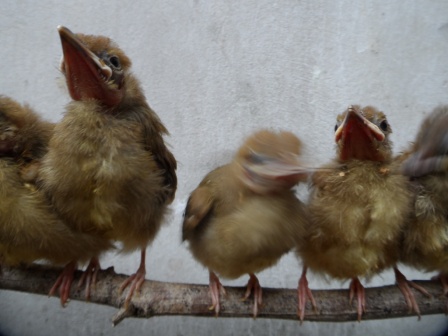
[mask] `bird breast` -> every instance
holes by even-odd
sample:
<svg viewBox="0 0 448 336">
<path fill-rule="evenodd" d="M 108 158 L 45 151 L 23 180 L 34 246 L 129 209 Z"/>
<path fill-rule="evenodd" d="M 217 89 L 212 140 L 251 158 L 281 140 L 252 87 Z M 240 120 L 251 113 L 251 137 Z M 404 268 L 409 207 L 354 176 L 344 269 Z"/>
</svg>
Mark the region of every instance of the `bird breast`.
<svg viewBox="0 0 448 336">
<path fill-rule="evenodd" d="M 57 126 L 53 137 L 50 142 L 49 151 L 43 161 L 40 174 L 45 188 L 52 197 L 58 211 L 67 216 L 83 231 L 106 233 L 114 238 L 125 233 L 124 237 L 141 235 L 144 241 L 148 235 L 155 235 L 153 228 L 148 228 L 148 223 L 154 220 L 160 222 L 163 210 L 156 206 L 159 194 L 163 191 L 163 178 L 150 152 L 144 148 L 141 140 L 143 131 L 139 123 L 95 111 L 94 106 L 86 108 L 85 104 L 75 102 L 70 105 L 65 117 Z"/>
<path fill-rule="evenodd" d="M 334 277 L 347 278 L 365 275 L 375 272 L 396 262 L 398 255 L 397 242 L 403 226 L 410 213 L 412 198 L 407 181 L 403 176 L 392 174 L 387 166 L 372 162 L 355 161 L 348 164 L 342 170 L 316 173 L 313 179 L 313 187 L 309 207 L 311 222 L 307 240 L 305 240 L 304 255 L 305 262 L 312 268 L 329 273 Z"/>
<path fill-rule="evenodd" d="M 190 248 L 195 258 L 207 267 L 226 278 L 236 278 L 246 273 L 256 273 L 276 263 L 282 255 L 290 251 L 303 238 L 305 217 L 303 206 L 292 193 L 279 197 L 273 197 L 257 196 L 245 201 L 237 210 L 221 216 L 217 216 L 212 212 L 208 223 L 190 239 Z"/>
</svg>

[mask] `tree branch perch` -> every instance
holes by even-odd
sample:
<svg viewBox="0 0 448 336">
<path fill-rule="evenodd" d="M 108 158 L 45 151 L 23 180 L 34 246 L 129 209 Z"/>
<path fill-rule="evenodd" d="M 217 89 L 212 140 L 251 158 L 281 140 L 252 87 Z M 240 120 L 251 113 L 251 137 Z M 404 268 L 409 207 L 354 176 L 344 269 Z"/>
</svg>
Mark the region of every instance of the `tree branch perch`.
<svg viewBox="0 0 448 336">
<path fill-rule="evenodd" d="M 166 315 L 207 316 L 213 317 L 214 313 L 208 309 L 210 302 L 208 285 L 169 283 L 147 280 L 143 284 L 141 295 L 135 295 L 127 310 L 120 308 L 123 304 L 126 292 L 120 295 L 119 290 L 120 285 L 128 277 L 114 272 L 113 267 L 99 272 L 96 287 L 92 290 L 90 302 L 116 307 L 121 310 L 112 319 L 114 326 L 127 317 L 147 317 Z M 4 289 L 46 295 L 60 273 L 62 269 L 40 265 L 33 265 L 25 268 L 3 268 L 0 277 L 0 289 Z M 357 321 L 356 306 L 350 307 L 348 300 L 348 290 L 340 290 L 314 290 L 313 294 L 318 305 L 318 313 L 314 312 L 308 304 L 305 319 L 311 321 L 325 321 L 330 322 Z M 394 318 L 409 316 L 409 312 L 402 295 L 397 286 L 391 286 L 366 288 L 366 310 L 362 320 Z M 263 305 L 259 312 L 258 318 L 271 318 L 297 320 L 297 291 L 293 289 L 283 289 L 263 288 Z M 428 298 L 418 292 L 414 291 L 422 315 L 441 314 L 446 312 L 447 298 L 443 296 L 441 286 L 438 281 L 414 281 L 424 287 L 434 297 Z M 241 299 L 246 289 L 235 287 L 226 287 L 227 294 L 222 297 L 220 317 L 252 317 L 252 298 L 242 303 Z M 76 284 L 82 273 L 77 271 L 70 295 L 70 299 L 84 301 L 84 288 L 77 288 Z"/>
</svg>

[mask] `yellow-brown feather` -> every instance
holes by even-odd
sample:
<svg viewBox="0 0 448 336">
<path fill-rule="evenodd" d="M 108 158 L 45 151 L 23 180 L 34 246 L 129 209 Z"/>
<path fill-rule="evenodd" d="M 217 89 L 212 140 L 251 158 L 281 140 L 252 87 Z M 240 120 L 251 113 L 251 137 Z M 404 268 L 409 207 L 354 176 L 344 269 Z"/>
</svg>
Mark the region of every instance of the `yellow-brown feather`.
<svg viewBox="0 0 448 336">
<path fill-rule="evenodd" d="M 123 251 L 130 251 L 140 248 L 145 248 L 154 238 L 161 226 L 167 211 L 167 205 L 173 201 L 177 186 L 176 169 L 176 160 L 165 144 L 162 136 L 168 133 L 158 117 L 148 104 L 138 81 L 130 71 L 131 61 L 118 46 L 107 37 L 77 34 L 87 48 L 100 57 L 104 54 L 118 56 L 124 75 L 123 97 L 117 105 L 105 107 L 100 101 L 92 99 L 73 101 L 68 105 L 62 121 L 56 126 L 54 135 L 50 142 L 48 154 L 44 158 L 39 172 L 42 187 L 51 198 L 56 210 L 77 230 L 123 242 Z"/>
<path fill-rule="evenodd" d="M 48 141 L 55 125 L 42 120 L 37 113 L 27 106 L 23 106 L 6 96 L 0 96 L 0 135 L 7 133 L 14 146 L 14 151 L 0 154 L 0 197 L 2 201 L 0 205 L 0 253 L 2 262 L 11 265 L 22 263 L 29 263 L 41 259 L 58 264 L 64 264 L 72 260 L 86 261 L 92 254 L 96 254 L 103 250 L 112 248 L 112 244 L 107 240 L 93 237 L 75 232 L 59 218 L 45 196 L 34 184 L 40 160 L 47 150 Z M 8 130 L 15 129 L 13 134 Z"/>
<path fill-rule="evenodd" d="M 254 151 L 272 156 L 288 151 L 298 154 L 300 147 L 298 139 L 290 134 L 278 134 L 262 131 L 251 136 L 237 153 L 233 162 L 218 168 L 207 174 L 196 190 L 191 195 L 185 213 L 183 227 L 183 238 L 188 240 L 190 249 L 194 257 L 206 267 L 226 278 L 235 278 L 247 273 L 255 273 L 273 265 L 286 253 L 302 242 L 305 224 L 307 220 L 305 207 L 295 196 L 293 191 L 288 188 L 265 194 L 254 192 L 241 181 L 242 168 L 241 164 L 250 152 Z M 280 145 L 286 141 L 286 146 Z"/>
<path fill-rule="evenodd" d="M 388 124 L 384 131 L 385 138 L 382 142 L 372 138 L 371 149 L 381 154 L 379 161 L 350 159 L 345 161 L 337 158 L 327 166 L 333 168 L 315 173 L 312 179 L 309 203 L 310 220 L 305 241 L 299 250 L 305 264 L 315 271 L 327 274 L 334 278 L 349 279 L 357 277 L 369 277 L 397 264 L 399 256 L 399 244 L 403 228 L 410 216 L 413 198 L 409 182 L 404 176 L 395 173 L 395 169 L 391 161 L 391 143 L 387 136 L 392 132 Z M 385 115 L 372 107 L 361 108 L 357 106 L 353 107 L 361 110 L 363 116 L 376 125 L 385 120 Z M 344 143 L 340 140 L 337 144 L 338 156 Z M 338 124 L 344 118 L 344 114 L 338 117 Z"/>
</svg>

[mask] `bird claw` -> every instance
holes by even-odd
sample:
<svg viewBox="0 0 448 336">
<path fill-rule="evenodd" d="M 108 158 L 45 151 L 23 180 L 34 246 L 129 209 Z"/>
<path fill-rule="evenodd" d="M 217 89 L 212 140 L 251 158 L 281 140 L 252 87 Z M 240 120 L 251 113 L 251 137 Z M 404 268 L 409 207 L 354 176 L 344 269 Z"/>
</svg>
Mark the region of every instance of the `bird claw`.
<svg viewBox="0 0 448 336">
<path fill-rule="evenodd" d="M 122 294 L 125 288 L 131 283 L 131 286 L 127 295 L 125 299 L 124 306 L 126 308 L 128 308 L 134 293 L 136 290 L 139 294 L 141 292 L 141 288 L 145 280 L 146 272 L 145 262 L 146 256 L 146 250 L 145 248 L 141 250 L 141 260 L 140 265 L 136 273 L 132 275 L 127 279 L 123 282 L 119 289 L 119 293 Z"/>
<path fill-rule="evenodd" d="M 394 267 L 394 271 L 397 284 L 405 299 L 406 303 L 408 307 L 408 312 L 409 314 L 413 312 L 417 314 L 419 320 L 421 319 L 421 315 L 419 307 L 414 295 L 410 288 L 411 287 L 419 291 L 427 297 L 432 298 L 432 295 L 425 289 L 423 287 L 416 284 L 411 281 L 408 281 L 404 275 L 397 269 L 399 268 Z"/>
<path fill-rule="evenodd" d="M 92 258 L 88 265 L 86 269 L 83 273 L 77 285 L 77 288 L 81 288 L 84 284 L 86 285 L 85 292 L 86 301 L 90 301 L 91 285 L 95 286 L 97 281 L 97 275 L 100 269 L 100 264 L 98 258 L 94 257 L 95 258 Z"/>
<path fill-rule="evenodd" d="M 220 308 L 220 293 L 225 295 L 226 293 L 224 288 L 220 282 L 218 276 L 217 278 L 216 274 L 210 271 L 209 276 L 209 289 L 212 301 L 212 305 L 207 308 L 211 311 L 214 310 L 215 314 L 216 318 L 219 314 Z"/>
<path fill-rule="evenodd" d="M 254 274 L 250 274 L 250 278 L 246 286 L 246 290 L 245 294 L 241 300 L 242 301 L 247 300 L 250 296 L 253 289 L 254 295 L 253 317 L 253 319 L 257 318 L 258 312 L 258 307 L 262 305 L 262 288 L 259 283 L 258 279 Z"/>
<path fill-rule="evenodd" d="M 361 283 L 358 278 L 353 278 L 350 284 L 349 301 L 350 305 L 352 305 L 352 301 L 356 292 L 357 298 L 357 318 L 358 322 L 360 322 L 362 318 L 363 313 L 367 312 L 366 311 L 365 306 L 365 289 L 363 285 Z"/>
<path fill-rule="evenodd" d="M 300 324 L 302 324 L 304 319 L 305 313 L 305 309 L 307 300 L 310 300 L 311 304 L 312 304 L 313 310 L 317 315 L 318 311 L 318 310 L 316 302 L 313 296 L 311 291 L 308 286 L 308 282 L 306 276 L 306 267 L 303 268 L 302 274 L 299 280 L 298 290 L 298 314 L 297 314 L 300 320 Z"/>
<path fill-rule="evenodd" d="M 140 293 L 141 292 L 141 288 L 145 280 L 145 276 L 146 274 L 145 270 L 141 270 L 139 269 L 136 273 L 132 275 L 122 283 L 122 284 L 119 289 L 120 295 L 128 285 L 131 284 L 131 286 L 127 295 L 125 299 L 124 306 L 126 308 L 128 307 L 134 294 L 134 292 Z"/>
<path fill-rule="evenodd" d="M 443 295 L 444 297 L 448 297 L 448 275 L 446 274 L 440 273 L 439 275 L 434 277 L 434 278 L 438 279 L 442 283 L 443 291 Z M 447 299 L 445 310 L 445 315 L 448 315 L 448 301 Z"/>
<path fill-rule="evenodd" d="M 57 279 L 55 283 L 50 290 L 48 296 L 50 297 L 54 295 L 57 289 L 59 291 L 61 306 L 65 307 L 69 299 L 71 285 L 73 281 L 76 266 L 76 262 L 73 261 L 67 264 L 64 268 L 62 272 Z"/>
<path fill-rule="evenodd" d="M 443 290 L 443 296 L 448 296 L 448 275 L 446 274 L 441 273 L 431 278 L 431 280 L 438 280 L 441 282 Z"/>
</svg>

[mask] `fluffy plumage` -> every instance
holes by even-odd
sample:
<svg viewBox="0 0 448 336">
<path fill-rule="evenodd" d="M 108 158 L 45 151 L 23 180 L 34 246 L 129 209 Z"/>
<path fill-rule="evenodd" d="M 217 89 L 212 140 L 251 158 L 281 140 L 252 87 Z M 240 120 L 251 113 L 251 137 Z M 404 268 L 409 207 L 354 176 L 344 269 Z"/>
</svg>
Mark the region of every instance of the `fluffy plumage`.
<svg viewBox="0 0 448 336">
<path fill-rule="evenodd" d="M 358 293 L 358 319 L 360 319 L 365 306 L 364 289 L 357 277 L 370 277 L 396 264 L 399 257 L 399 241 L 402 228 L 409 216 L 411 209 L 412 196 L 407 179 L 401 175 L 392 173 L 392 153 L 389 135 L 392 131 L 384 114 L 372 107 L 351 106 L 344 114 L 338 116 L 335 135 L 337 155 L 335 160 L 325 167 L 332 168 L 339 165 L 338 169 L 330 169 L 317 172 L 312 176 L 311 191 L 309 203 L 310 221 L 305 242 L 299 249 L 305 265 L 316 272 L 326 274 L 334 278 L 343 280 L 351 279 L 350 297 Z M 299 311 L 303 320 L 305 305 L 303 301 Z M 298 289 L 302 291 L 310 291 L 306 286 Z"/>
<path fill-rule="evenodd" d="M 448 106 L 440 106 L 432 111 L 423 121 L 419 132 L 414 142 L 409 150 L 398 158 L 398 162 L 404 161 L 401 167 L 404 174 L 410 176 L 416 195 L 414 206 L 414 215 L 405 228 L 401 257 L 401 261 L 418 269 L 428 271 L 436 271 L 440 273 L 439 277 L 443 285 L 444 294 L 448 295 L 448 164 L 448 135 Z"/>
<path fill-rule="evenodd" d="M 184 214 L 183 231 L 183 240 L 187 240 L 193 257 L 210 270 L 210 287 L 212 299 L 212 309 L 219 314 L 219 291 L 222 287 L 215 273 L 225 278 L 237 278 L 244 274 L 249 274 L 250 278 L 245 298 L 249 296 L 252 288 L 254 288 L 254 316 L 256 316 L 261 299 L 261 288 L 254 274 L 268 267 L 272 266 L 286 253 L 302 241 L 306 217 L 305 207 L 295 196 L 292 187 L 302 176 L 296 176 L 276 174 L 272 175 L 272 170 L 266 167 L 283 165 L 290 154 L 298 155 L 300 151 L 300 142 L 294 135 L 288 132 L 275 133 L 267 131 L 260 131 L 248 138 L 231 163 L 218 168 L 207 174 L 200 184 L 191 194 Z M 259 165 L 268 173 L 262 173 L 254 167 Z"/>
<path fill-rule="evenodd" d="M 64 54 L 62 69 L 73 101 L 68 104 L 63 119 L 56 127 L 40 171 L 41 184 L 57 210 L 76 230 L 121 242 L 125 252 L 141 249 L 142 257 L 138 271 L 123 285 L 122 289 L 133 282 L 124 305 L 129 303 L 134 291 L 139 289 L 145 278 L 145 253 L 147 245 L 154 239 L 161 226 L 167 210 L 167 205 L 173 201 L 177 185 L 175 158 L 165 145 L 163 138 L 168 132 L 156 114 L 149 106 L 137 79 L 130 71 L 131 61 L 113 41 L 106 37 L 71 33 L 67 28 L 59 27 Z"/>
<path fill-rule="evenodd" d="M 54 124 L 44 121 L 28 106 L 22 106 L 15 101 L 5 96 L 0 96 L 0 197 L 2 201 L 0 205 L 0 252 L 3 262 L 9 265 L 15 265 L 21 263 L 29 263 L 42 259 L 54 264 L 65 264 L 74 259 L 85 261 L 89 259 L 91 255 L 111 246 L 107 240 L 99 240 L 89 235 L 79 233 L 73 230 L 57 216 L 43 193 L 38 190 L 34 184 L 40 159 L 45 154 L 48 141 L 51 135 Z"/>
</svg>

